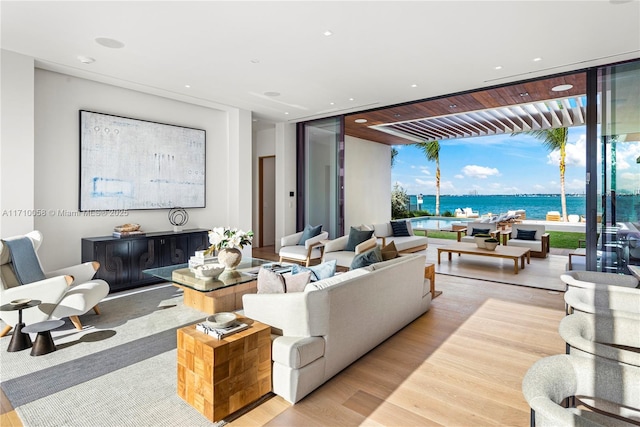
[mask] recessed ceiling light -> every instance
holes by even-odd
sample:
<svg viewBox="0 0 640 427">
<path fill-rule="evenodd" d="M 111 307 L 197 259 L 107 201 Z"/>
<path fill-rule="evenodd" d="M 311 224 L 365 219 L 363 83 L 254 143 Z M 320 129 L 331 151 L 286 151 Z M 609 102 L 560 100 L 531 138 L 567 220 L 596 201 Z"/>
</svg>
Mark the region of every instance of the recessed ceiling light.
<svg viewBox="0 0 640 427">
<path fill-rule="evenodd" d="M 102 46 L 109 48 L 117 49 L 125 47 L 124 43 L 115 39 L 109 38 L 100 37 L 95 39 L 95 42 L 101 45 Z"/>
<path fill-rule="evenodd" d="M 274 97 L 280 96 L 280 93 L 278 92 L 272 91 L 268 91 L 264 93 L 265 96 Z"/>
<path fill-rule="evenodd" d="M 95 62 L 95 60 L 94 58 L 80 55 L 76 57 L 81 63 L 86 64 L 90 64 L 94 62 Z"/>
<path fill-rule="evenodd" d="M 401 117 L 401 114 L 397 113 L 396 114 L 395 112 L 394 117 L 397 118 Z"/>
<path fill-rule="evenodd" d="M 538 62 L 542 60 L 542 59 L 541 57 L 537 57 L 533 59 L 534 62 Z"/>
<path fill-rule="evenodd" d="M 251 59 L 250 62 L 254 64 L 256 64 L 260 63 L 260 60 L 258 59 Z"/>
<path fill-rule="evenodd" d="M 325 30 L 323 33 L 323 35 L 327 36 L 331 36 L 333 34 L 332 31 L 328 30 Z"/>
<path fill-rule="evenodd" d="M 418 87 L 418 85 L 416 84 L 412 84 L 411 87 L 414 88 Z"/>
<path fill-rule="evenodd" d="M 573 88 L 573 85 L 569 84 L 561 84 L 563 85 L 559 85 L 552 87 L 552 91 L 560 92 L 561 91 L 565 91 L 569 90 Z"/>
<path fill-rule="evenodd" d="M 191 85 L 187 84 L 185 84 L 185 88 L 191 88 Z"/>
<path fill-rule="evenodd" d="M 289 115 L 289 112 L 286 112 L 283 114 L 288 115 Z"/>
<path fill-rule="evenodd" d="M 495 68 L 494 66 L 495 70 L 499 70 L 503 68 L 502 66 L 495 66 Z"/>
<path fill-rule="evenodd" d="M 367 121 L 367 119 L 359 118 L 361 119 L 355 119 L 354 122 L 357 123 L 366 123 Z"/>
<path fill-rule="evenodd" d="M 350 98 L 347 100 L 351 101 L 354 101 L 354 98 Z"/>
<path fill-rule="evenodd" d="M 524 92 L 519 94 L 521 96 L 519 97 L 524 97 L 529 96 L 528 92 Z"/>
<path fill-rule="evenodd" d="M 453 104 L 449 105 L 449 108 L 453 108 L 451 109 L 457 108 L 457 105 L 456 104 Z"/>
<path fill-rule="evenodd" d="M 334 105 L 336 104 L 333 102 L 328 103 L 333 106 Z"/>
</svg>

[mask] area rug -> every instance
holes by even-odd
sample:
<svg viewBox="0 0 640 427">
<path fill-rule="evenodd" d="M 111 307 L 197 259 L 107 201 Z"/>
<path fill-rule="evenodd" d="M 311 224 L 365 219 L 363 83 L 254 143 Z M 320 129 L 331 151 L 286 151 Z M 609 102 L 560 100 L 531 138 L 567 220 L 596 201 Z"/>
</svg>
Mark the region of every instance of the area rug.
<svg viewBox="0 0 640 427">
<path fill-rule="evenodd" d="M 182 292 L 168 283 L 111 295 L 100 304 L 101 316 L 90 313 L 80 317 L 85 328 L 78 332 L 69 321 L 52 333 L 58 351 L 42 356 L 30 356 L 30 350 L 11 353 L 6 351 L 10 336 L 0 339 L 1 388 L 26 426 L 212 426 L 207 419 L 176 394 L 176 329 L 204 320 L 206 314 L 182 305 Z M 224 420 L 215 425 L 225 425 Z"/>
<path fill-rule="evenodd" d="M 437 248 L 451 243 L 451 241 L 436 239 L 430 239 L 428 249 L 419 253 L 425 253 L 427 257 L 427 262 L 435 264 L 435 273 L 467 278 L 483 280 L 514 285 L 531 287 L 557 291 L 565 291 L 565 284 L 560 280 L 560 275 L 565 271 L 565 267 L 568 260 L 567 256 L 550 254 L 545 258 L 531 258 L 530 264 L 525 264 L 525 269 L 519 269 L 519 274 L 514 274 L 513 261 L 506 259 L 469 255 L 462 255 L 452 254 L 452 261 L 448 261 L 448 257 L 446 253 L 441 254 L 441 263 L 437 264 Z"/>
</svg>

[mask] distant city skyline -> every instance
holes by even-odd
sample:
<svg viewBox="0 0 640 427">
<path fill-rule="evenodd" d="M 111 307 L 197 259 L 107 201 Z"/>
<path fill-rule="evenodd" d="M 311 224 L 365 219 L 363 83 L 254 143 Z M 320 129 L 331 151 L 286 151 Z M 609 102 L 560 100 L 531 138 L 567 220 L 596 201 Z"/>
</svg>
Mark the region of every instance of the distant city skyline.
<svg viewBox="0 0 640 427">
<path fill-rule="evenodd" d="M 559 165 L 559 151 L 549 152 L 542 142 L 529 135 L 519 134 L 512 136 L 500 135 L 440 141 L 441 195 L 465 195 L 557 194 L 561 193 Z M 392 189 L 397 182 L 408 194 L 435 194 L 435 162 L 428 161 L 422 152 L 411 145 L 394 146 L 398 151 L 392 173 Z M 569 128 L 566 153 L 565 189 L 567 193 L 583 194 L 585 190 L 586 152 L 586 127 Z M 617 145 L 618 188 L 633 187 L 640 179 L 635 159 L 640 155 L 640 142 L 631 142 Z"/>
</svg>

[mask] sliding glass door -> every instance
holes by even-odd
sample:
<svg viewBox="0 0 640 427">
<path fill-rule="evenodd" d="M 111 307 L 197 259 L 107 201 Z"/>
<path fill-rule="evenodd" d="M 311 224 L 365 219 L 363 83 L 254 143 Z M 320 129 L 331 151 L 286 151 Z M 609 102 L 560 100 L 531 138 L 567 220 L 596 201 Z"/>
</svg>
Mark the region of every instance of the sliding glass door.
<svg viewBox="0 0 640 427">
<path fill-rule="evenodd" d="M 323 230 L 328 232 L 331 239 L 341 236 L 343 232 L 343 213 L 344 175 L 343 164 L 344 142 L 341 116 L 304 123 L 302 131 L 302 139 L 298 141 L 298 148 L 305 154 L 300 158 L 304 163 L 304 174 L 299 174 L 298 191 L 303 190 L 304 210 L 302 215 L 298 215 L 298 229 L 302 229 L 307 224 L 315 225 L 322 224 Z"/>
<path fill-rule="evenodd" d="M 636 62 L 600 68 L 597 74 L 597 141 L 594 154 L 598 156 L 596 177 L 600 180 L 597 185 L 597 230 L 589 230 L 598 233 L 587 240 L 595 241 L 596 249 L 595 254 L 591 251 L 591 263 L 595 262 L 595 270 L 615 273 L 630 274 L 629 266 L 640 266 L 640 62 Z"/>
</svg>

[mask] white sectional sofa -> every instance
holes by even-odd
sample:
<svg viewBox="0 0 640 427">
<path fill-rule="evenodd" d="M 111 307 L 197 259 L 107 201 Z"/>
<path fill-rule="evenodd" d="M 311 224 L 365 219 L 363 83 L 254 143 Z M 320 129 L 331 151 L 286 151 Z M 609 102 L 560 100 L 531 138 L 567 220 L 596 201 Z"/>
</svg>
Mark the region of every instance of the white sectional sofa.
<svg viewBox="0 0 640 427">
<path fill-rule="evenodd" d="M 426 249 L 428 245 L 428 238 L 425 236 L 416 236 L 413 232 L 411 221 L 407 219 L 407 229 L 410 235 L 411 236 L 394 236 L 392 227 L 390 222 L 370 225 L 374 230 L 374 236 L 379 239 L 381 239 L 382 247 L 394 241 L 396 248 L 399 252 L 406 253 L 416 252 Z"/>
<path fill-rule="evenodd" d="M 391 260 L 352 270 L 308 285 L 303 292 L 276 294 L 247 294 L 243 296 L 244 314 L 248 317 L 272 326 L 274 335 L 272 346 L 273 372 L 273 391 L 291 403 L 297 402 L 349 365 L 428 310 L 431 302 L 430 281 L 424 278 L 426 256 L 419 254 L 408 254 Z"/>
</svg>

